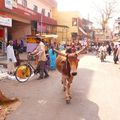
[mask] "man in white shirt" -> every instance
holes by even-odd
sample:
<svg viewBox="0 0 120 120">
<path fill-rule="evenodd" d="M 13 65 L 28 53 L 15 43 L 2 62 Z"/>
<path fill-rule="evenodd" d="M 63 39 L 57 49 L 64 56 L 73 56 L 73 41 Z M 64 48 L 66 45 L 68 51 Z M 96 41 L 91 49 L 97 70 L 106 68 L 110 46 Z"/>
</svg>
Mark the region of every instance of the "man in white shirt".
<svg viewBox="0 0 120 120">
<path fill-rule="evenodd" d="M 39 62 L 35 71 L 35 73 L 38 73 L 38 71 L 40 75 L 39 79 L 41 79 L 45 78 L 49 76 L 47 72 L 45 64 L 46 64 L 46 60 L 47 60 L 45 52 L 45 46 L 41 39 L 39 38 L 36 39 L 39 40 L 39 43 L 37 47 L 32 53 L 33 54 L 35 55 L 33 56 L 38 56 L 38 60 Z M 44 75 L 45 72 L 45 77 Z"/>
<path fill-rule="evenodd" d="M 7 59 L 8 63 L 7 66 L 8 70 L 8 74 L 14 74 L 15 68 L 14 64 L 17 62 L 16 59 L 13 47 L 13 41 L 11 40 L 10 39 L 9 44 L 7 47 Z"/>
<path fill-rule="evenodd" d="M 100 46 L 99 51 L 101 56 L 102 51 L 104 54 L 104 58 L 106 58 L 107 52 L 107 48 L 104 44 L 104 43 Z"/>
</svg>

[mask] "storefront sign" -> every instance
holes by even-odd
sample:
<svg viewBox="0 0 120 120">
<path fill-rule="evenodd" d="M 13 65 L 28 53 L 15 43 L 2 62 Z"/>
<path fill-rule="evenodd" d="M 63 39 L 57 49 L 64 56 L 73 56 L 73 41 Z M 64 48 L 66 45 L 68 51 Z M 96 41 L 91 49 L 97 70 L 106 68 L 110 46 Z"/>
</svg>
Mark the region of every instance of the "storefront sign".
<svg viewBox="0 0 120 120">
<path fill-rule="evenodd" d="M 9 9 L 12 9 L 12 0 L 4 0 L 5 2 L 5 7 Z"/>
<path fill-rule="evenodd" d="M 12 27 L 12 20 L 13 19 L 9 18 L 0 17 L 0 25 L 11 27 Z"/>
</svg>

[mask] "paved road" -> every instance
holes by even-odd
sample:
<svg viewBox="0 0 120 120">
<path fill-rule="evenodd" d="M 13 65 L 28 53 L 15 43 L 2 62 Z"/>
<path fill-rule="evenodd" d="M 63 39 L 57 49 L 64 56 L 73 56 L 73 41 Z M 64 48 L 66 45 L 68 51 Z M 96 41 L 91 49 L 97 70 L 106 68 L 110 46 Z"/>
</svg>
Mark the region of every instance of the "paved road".
<svg viewBox="0 0 120 120">
<path fill-rule="evenodd" d="M 82 57 L 80 61 L 78 71 L 78 75 L 76 76 L 72 85 L 72 99 L 71 104 L 68 105 L 65 103 L 64 96 L 60 79 L 60 74 L 56 71 L 51 71 L 50 74 L 50 78 L 43 80 L 36 80 L 36 75 L 32 80 L 27 82 L 27 83 L 22 84 L 17 82 L 18 81 L 10 80 L 4 80 L 0 81 L 0 87 L 4 92 L 7 96 L 12 97 L 17 96 L 22 102 L 21 106 L 15 111 L 7 117 L 7 120 L 120 120 L 120 70 L 118 66 L 113 64 L 112 59 L 111 57 L 108 57 L 106 62 L 102 63 L 99 60 L 99 59 L 94 56 L 89 55 L 85 55 L 87 56 Z"/>
</svg>

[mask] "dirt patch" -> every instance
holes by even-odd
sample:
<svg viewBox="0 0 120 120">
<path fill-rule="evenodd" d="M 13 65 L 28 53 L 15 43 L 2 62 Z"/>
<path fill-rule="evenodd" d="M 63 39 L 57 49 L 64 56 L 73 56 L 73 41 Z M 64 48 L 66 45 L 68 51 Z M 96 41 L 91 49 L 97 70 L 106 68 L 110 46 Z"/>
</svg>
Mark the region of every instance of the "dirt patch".
<svg viewBox="0 0 120 120">
<path fill-rule="evenodd" d="M 20 101 L 16 98 L 10 99 L 5 96 L 1 91 L 0 89 L 0 120 L 5 120 L 6 116 L 13 111 L 17 109 L 17 108 L 20 104 Z"/>
<path fill-rule="evenodd" d="M 13 111 L 17 109 L 17 106 L 18 108 L 21 102 L 18 100 L 15 101 L 11 102 L 8 102 L 0 104 L 0 120 L 5 120 L 7 115 L 11 113 Z"/>
</svg>

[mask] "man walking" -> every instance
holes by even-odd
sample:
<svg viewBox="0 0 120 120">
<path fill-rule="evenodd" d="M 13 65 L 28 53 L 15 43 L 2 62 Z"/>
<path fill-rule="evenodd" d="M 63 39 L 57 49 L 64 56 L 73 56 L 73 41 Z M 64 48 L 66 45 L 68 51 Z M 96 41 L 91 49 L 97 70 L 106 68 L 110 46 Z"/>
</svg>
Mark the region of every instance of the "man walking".
<svg viewBox="0 0 120 120">
<path fill-rule="evenodd" d="M 38 56 L 38 62 L 39 60 L 37 67 L 35 71 L 35 73 L 38 73 L 39 71 L 40 77 L 39 75 L 39 79 L 41 79 L 45 78 L 49 76 L 48 74 L 45 66 L 47 58 L 46 57 L 45 50 L 45 46 L 41 39 L 40 38 L 36 38 L 39 42 L 38 46 L 37 47 L 31 54 L 34 54 L 34 56 Z M 44 75 L 45 72 L 45 77 Z"/>
<path fill-rule="evenodd" d="M 13 41 L 11 40 L 10 39 L 9 44 L 7 47 L 7 59 L 8 63 L 7 66 L 8 70 L 8 74 L 14 74 L 15 68 L 14 64 L 17 62 L 16 59 L 13 47 Z"/>
</svg>

